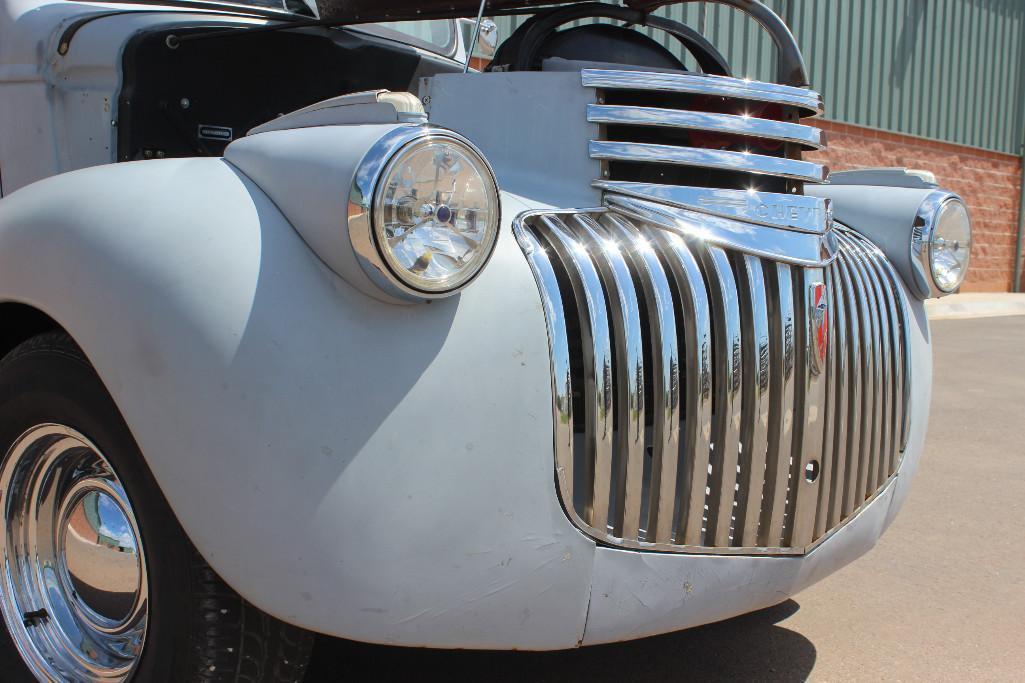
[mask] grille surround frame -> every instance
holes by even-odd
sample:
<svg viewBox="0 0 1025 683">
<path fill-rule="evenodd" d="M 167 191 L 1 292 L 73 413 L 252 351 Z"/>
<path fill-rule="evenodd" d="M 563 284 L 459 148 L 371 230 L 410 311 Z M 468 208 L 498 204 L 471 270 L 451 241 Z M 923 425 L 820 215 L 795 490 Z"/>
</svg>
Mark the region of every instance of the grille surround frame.
<svg viewBox="0 0 1025 683">
<path fill-rule="evenodd" d="M 615 547 L 674 553 L 729 555 L 805 555 L 854 518 L 897 477 L 907 439 L 910 395 L 908 304 L 895 271 L 879 250 L 865 238 L 839 224 L 834 228 L 840 247 L 834 258 L 820 268 L 791 265 L 682 237 L 606 206 L 588 210 L 525 212 L 513 221 L 513 231 L 535 275 L 544 306 L 551 350 L 557 489 L 565 512 L 577 527 L 599 542 Z M 656 415 L 695 414 L 696 420 L 664 418 L 676 427 L 656 432 L 657 418 L 648 427 L 648 443 L 663 443 L 662 452 L 678 455 L 647 464 L 621 455 L 613 444 L 624 438 L 615 431 L 617 352 L 615 323 L 607 319 L 596 336 L 607 351 L 583 359 L 592 369 L 590 380 L 574 379 L 568 329 L 573 303 L 566 304 L 566 272 L 557 275 L 558 268 L 567 268 L 581 232 L 566 223 L 582 219 L 592 246 L 582 245 L 587 254 L 606 229 L 646 236 L 662 276 L 652 275 L 652 265 L 644 265 L 645 254 L 633 252 L 621 256 L 631 270 L 634 296 L 644 314 L 628 326 L 660 329 L 651 313 L 660 292 L 669 282 L 675 315 L 674 334 L 692 342 L 677 345 L 677 392 L 659 403 L 657 384 L 651 412 Z M 795 503 L 786 503 L 786 486 L 768 485 L 768 474 L 760 476 L 765 495 L 774 499 L 770 508 L 735 494 L 728 505 L 723 495 L 715 512 L 706 513 L 697 526 L 694 516 L 711 498 L 684 493 L 722 482 L 703 478 L 699 464 L 712 461 L 715 443 L 753 444 L 754 468 L 739 447 L 734 452 L 746 468 L 740 472 L 753 482 L 762 443 L 782 440 L 767 401 L 775 394 L 786 396 L 786 389 L 769 385 L 777 379 L 769 360 L 742 351 L 754 339 L 776 337 L 785 347 L 788 333 L 792 356 L 783 351 L 778 362 L 809 370 L 794 378 L 790 391 L 809 391 L 796 380 L 812 376 L 802 339 L 808 340 L 807 313 L 801 314 L 804 294 L 791 287 L 791 307 L 802 323 L 788 332 L 777 322 L 786 282 L 809 281 L 818 278 L 826 285 L 831 317 L 837 311 L 838 327 L 830 323 L 828 364 L 819 372 L 819 426 L 810 429 L 794 416 L 790 436 L 798 445 L 780 445 L 777 452 L 802 454 L 796 464 L 764 452 L 766 467 L 774 467 L 775 479 L 800 477 L 805 456 L 817 443 L 834 443 L 830 458 L 820 457 L 819 484 L 802 495 L 800 485 Z M 862 418 L 848 403 L 862 405 L 870 395 L 861 385 L 872 386 L 877 381 L 890 398 L 889 406 L 867 402 L 880 429 L 869 433 L 876 450 L 863 438 L 854 451 L 843 443 Z M 723 408 L 720 390 L 727 372 L 712 345 L 721 345 L 726 333 L 742 339 L 728 356 L 740 390 L 732 408 Z M 590 450 L 592 440 L 603 449 L 582 477 L 591 488 L 591 499 L 579 494 L 580 481 L 572 481 L 581 456 L 574 454 L 574 442 L 582 436 Z M 600 290 L 604 306 L 619 290 L 602 278 L 614 278 L 612 270 L 595 267 L 591 283 L 593 309 L 597 311 L 596 293 Z M 716 331 L 717 319 L 725 320 L 721 296 L 731 288 L 744 321 Z M 851 372 L 850 363 L 861 363 L 870 353 L 890 370 L 887 383 L 874 370 L 867 376 Z M 574 418 L 574 391 L 579 388 L 594 405 L 594 420 L 585 416 L 583 430 Z M 757 421 L 749 419 L 743 396 L 761 386 Z M 666 368 L 655 361 L 660 354 L 648 349 L 642 361 L 653 367 L 641 371 L 645 380 Z M 768 310 L 758 316 L 765 324 L 751 326 L 747 320 L 760 296 Z M 607 510 L 605 530 L 593 524 L 595 499 L 598 511 Z M 851 452 L 856 454 L 854 484 L 846 484 Z M 697 444 L 698 457 L 685 458 L 686 449 L 673 443 Z M 553 229 L 562 232 L 562 248 L 556 248 L 547 233 Z M 666 520 L 666 493 L 673 491 L 672 522 Z M 691 262 L 666 259 L 669 252 L 691 254 Z M 869 340 L 868 350 L 847 332 L 848 327 Z M 887 306 L 872 317 L 869 302 L 878 300 Z M 695 305 L 681 305 L 688 282 Z M 763 529 L 783 527 L 779 543 Z M 725 409 L 731 416 L 729 422 L 712 417 Z M 703 442 L 712 446 L 706 459 L 700 455 Z M 847 376 L 859 380 L 857 388 L 841 381 Z M 595 433 L 596 416 L 603 416 L 602 431 Z M 715 516 L 732 518 L 729 524 L 715 524 Z M 708 273 L 715 274 L 724 281 L 710 285 Z M 640 470 L 640 491 L 630 492 Z M 779 279 L 763 274 L 775 269 Z M 581 329 L 585 314 L 577 309 Z M 701 524 L 716 531 L 703 534 Z M 651 493 L 657 477 L 659 494 Z M 719 471 L 732 471 L 729 461 Z M 750 519 L 760 520 L 752 531 Z M 883 345 L 884 334 L 892 346 Z"/>
</svg>

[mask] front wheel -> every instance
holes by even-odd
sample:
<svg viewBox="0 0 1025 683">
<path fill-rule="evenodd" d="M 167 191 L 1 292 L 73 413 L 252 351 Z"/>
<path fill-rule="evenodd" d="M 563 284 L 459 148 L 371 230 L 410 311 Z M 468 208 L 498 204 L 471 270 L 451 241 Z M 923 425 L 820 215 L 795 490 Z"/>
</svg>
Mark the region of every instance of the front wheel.
<svg viewBox="0 0 1025 683">
<path fill-rule="evenodd" d="M 312 645 L 312 635 L 259 611 L 224 584 L 192 547 L 157 486 L 116 406 L 78 347 L 64 333 L 47 333 L 25 342 L 0 361 L 0 495 L 5 527 L 1 540 L 0 603 L 8 636 L 0 645 L 0 664 L 7 682 L 17 669 L 22 679 L 90 681 L 211 681 L 284 682 L 302 680 Z"/>
</svg>

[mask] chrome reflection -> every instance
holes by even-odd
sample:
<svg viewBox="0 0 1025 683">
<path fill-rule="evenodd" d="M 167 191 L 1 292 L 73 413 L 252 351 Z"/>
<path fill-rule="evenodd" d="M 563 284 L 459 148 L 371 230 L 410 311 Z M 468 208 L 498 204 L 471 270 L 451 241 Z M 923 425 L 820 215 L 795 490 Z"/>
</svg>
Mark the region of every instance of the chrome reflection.
<svg viewBox="0 0 1025 683">
<path fill-rule="evenodd" d="M 731 98 L 799 107 L 803 110 L 802 115 L 817 115 L 823 112 L 822 97 L 816 92 L 803 88 L 722 76 L 699 74 L 627 71 L 623 70 L 585 69 L 581 73 L 583 86 L 602 89 L 651 90 L 675 92 Z"/>
<path fill-rule="evenodd" d="M 742 221 L 710 215 L 646 200 L 609 193 L 606 197 L 607 204 L 623 213 L 677 233 L 685 237 L 699 240 L 703 243 L 795 265 L 812 266 L 822 266 L 831 261 L 836 255 L 836 242 L 829 230 L 821 235 L 765 227 Z"/>
<path fill-rule="evenodd" d="M 145 556 L 136 519 L 119 478 L 99 450 L 77 431 L 63 425 L 43 424 L 26 431 L 8 451 L 0 468 L 0 500 L 7 526 L 3 539 L 3 583 L 0 589 L 0 604 L 8 631 L 27 666 L 40 680 L 121 681 L 129 679 L 142 653 L 147 628 L 148 594 Z"/>
<path fill-rule="evenodd" d="M 589 144 L 589 154 L 591 158 L 606 161 L 616 161 L 650 163 L 658 163 L 744 172 L 759 175 L 771 175 L 804 182 L 823 183 L 829 171 L 825 166 L 811 162 L 745 152 L 631 142 L 592 140 Z"/>
<path fill-rule="evenodd" d="M 610 545 L 659 551 L 726 554 L 803 554 L 851 519 L 893 478 L 900 462 L 899 430 L 906 418 L 907 329 L 904 295 L 878 249 L 846 228 L 836 228 L 837 258 L 817 267 L 798 267 L 715 245 L 697 235 L 636 218 L 611 201 L 609 209 L 526 214 L 514 221 L 514 231 L 534 272 L 548 323 L 553 372 L 556 469 L 562 503 L 572 521 L 594 538 Z"/>
<path fill-rule="evenodd" d="M 717 132 L 728 134 L 750 136 L 797 144 L 808 150 L 821 149 L 825 144 L 825 137 L 821 130 L 815 127 L 747 116 L 696 111 L 636 106 L 591 104 L 587 108 L 587 120 L 593 123 L 660 127 Z"/>
<path fill-rule="evenodd" d="M 653 201 L 702 213 L 770 227 L 820 234 L 825 233 L 831 225 L 831 211 L 830 200 L 811 196 L 764 192 L 752 189 L 738 190 L 620 181 L 608 181 L 600 180 L 592 182 L 593 186 L 609 192 Z"/>
</svg>

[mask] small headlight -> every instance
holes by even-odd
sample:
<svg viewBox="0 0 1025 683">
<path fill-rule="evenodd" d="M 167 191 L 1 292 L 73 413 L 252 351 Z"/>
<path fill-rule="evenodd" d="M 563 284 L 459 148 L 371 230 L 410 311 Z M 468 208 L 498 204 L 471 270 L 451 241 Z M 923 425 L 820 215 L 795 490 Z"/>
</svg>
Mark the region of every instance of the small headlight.
<svg viewBox="0 0 1025 683">
<path fill-rule="evenodd" d="M 912 262 L 919 272 L 915 278 L 925 289 L 921 295 L 937 297 L 954 292 L 960 287 L 967 273 L 971 249 L 971 222 L 966 206 L 960 198 L 950 192 L 938 191 L 929 195 L 919 208 L 912 233 Z"/>
<path fill-rule="evenodd" d="M 497 237 L 499 208 L 496 184 L 483 158 L 469 146 L 453 138 L 429 136 L 414 141 L 403 148 L 392 158 L 379 181 L 375 192 L 372 218 L 374 239 L 390 270 L 412 289 L 431 294 L 452 292 L 473 279 L 490 257 Z"/>
<path fill-rule="evenodd" d="M 946 293 L 954 292 L 961 284 L 967 272 L 970 258 L 971 242 L 971 222 L 965 205 L 957 199 L 949 199 L 940 207 L 928 244 L 928 249 L 931 275 L 936 287 Z"/>
<path fill-rule="evenodd" d="M 453 131 L 423 126 L 405 126 L 392 129 L 374 144 L 357 167 L 350 196 L 348 222 L 350 240 L 365 273 L 391 301 L 420 301 L 454 294 L 475 278 L 489 261 L 497 242 L 500 208 L 497 185 L 491 168 L 473 145 Z"/>
</svg>

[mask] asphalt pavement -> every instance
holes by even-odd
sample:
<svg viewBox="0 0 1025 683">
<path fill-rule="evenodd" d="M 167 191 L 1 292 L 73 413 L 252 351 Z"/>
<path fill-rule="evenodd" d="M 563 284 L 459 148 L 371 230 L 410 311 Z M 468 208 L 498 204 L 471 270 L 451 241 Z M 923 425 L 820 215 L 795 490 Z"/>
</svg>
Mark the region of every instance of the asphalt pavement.
<svg viewBox="0 0 1025 683">
<path fill-rule="evenodd" d="M 318 642 L 308 680 L 579 681 L 800 680 L 843 681 L 882 680 L 1025 681 L 1025 333 L 1025 316 L 933 321 L 935 379 L 931 419 L 924 458 L 906 506 L 871 553 L 777 607 L 704 627 L 628 643 L 551 653 L 452 652 L 394 648 L 323 638 Z"/>
</svg>

